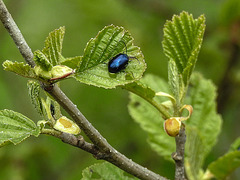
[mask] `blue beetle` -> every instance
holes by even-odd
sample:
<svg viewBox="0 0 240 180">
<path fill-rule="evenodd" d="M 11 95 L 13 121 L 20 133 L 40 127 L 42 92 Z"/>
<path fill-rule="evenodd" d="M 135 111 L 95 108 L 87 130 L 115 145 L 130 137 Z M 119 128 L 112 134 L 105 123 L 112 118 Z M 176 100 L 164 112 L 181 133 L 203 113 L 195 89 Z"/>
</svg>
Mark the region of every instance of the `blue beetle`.
<svg viewBox="0 0 240 180">
<path fill-rule="evenodd" d="M 125 69 L 127 67 L 129 60 L 129 58 L 134 58 L 138 60 L 139 61 L 136 57 L 129 57 L 127 54 L 127 48 L 125 42 L 121 41 L 119 42 L 123 42 L 125 45 L 126 50 L 126 54 L 122 53 L 119 54 L 115 56 L 109 61 L 108 66 L 108 71 L 111 73 L 116 73 L 120 72 L 120 71 Z"/>
</svg>

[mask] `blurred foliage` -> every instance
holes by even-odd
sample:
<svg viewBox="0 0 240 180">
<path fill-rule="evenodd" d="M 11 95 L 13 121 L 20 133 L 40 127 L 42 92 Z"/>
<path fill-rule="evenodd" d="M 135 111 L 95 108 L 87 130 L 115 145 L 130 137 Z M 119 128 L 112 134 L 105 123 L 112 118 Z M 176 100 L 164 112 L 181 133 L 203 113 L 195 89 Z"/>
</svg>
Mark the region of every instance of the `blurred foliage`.
<svg viewBox="0 0 240 180">
<path fill-rule="evenodd" d="M 161 43 L 163 38 L 163 25 L 167 19 L 171 19 L 173 14 L 179 14 L 182 10 L 192 13 L 195 18 L 205 13 L 206 19 L 206 30 L 197 65 L 195 70 L 200 72 L 207 78 L 212 79 L 215 84 L 219 86 L 219 110 L 224 120 L 222 133 L 217 144 L 207 160 L 206 165 L 227 151 L 230 145 L 239 134 L 240 80 L 239 62 L 240 30 L 240 16 L 239 11 L 234 11 L 234 7 L 239 6 L 238 0 L 220 0 L 216 1 L 184 0 L 180 1 L 176 0 L 167 1 L 161 0 L 95 0 L 90 1 L 76 0 L 60 1 L 46 0 L 39 1 L 23 0 L 5 0 L 6 5 L 11 13 L 32 50 L 42 49 L 44 40 L 50 31 L 64 25 L 66 28 L 66 32 L 63 47 L 63 55 L 72 57 L 83 54 L 83 50 L 89 39 L 93 37 L 105 26 L 111 24 L 122 26 L 130 31 L 135 40 L 135 45 L 141 47 L 148 67 L 146 73 L 152 73 L 167 79 L 167 59 L 163 54 Z M 77 83 L 73 80 L 67 80 L 62 83 L 62 89 L 78 106 L 82 112 L 106 138 L 116 148 L 130 158 L 156 172 L 173 179 L 174 165 L 160 158 L 146 144 L 147 135 L 140 128 L 130 117 L 127 111 L 128 93 L 123 89 L 109 90 L 102 89 Z M 65 144 L 54 138 L 41 135 L 38 139 L 33 137 L 18 146 L 10 145 L 0 149 L 0 172 L 2 180 L 42 179 L 46 180 L 50 179 L 71 180 L 79 179 L 83 169 L 97 161 L 90 155 L 78 149 Z M 0 68 L 0 92 L 1 96 L 0 109 L 8 108 L 21 113 L 36 121 L 40 118 L 31 105 L 26 86 L 27 80 L 12 73 L 5 72 Z M 0 58 L 1 62 L 8 59 L 22 61 L 22 57 L 5 29 L 0 24 Z"/>
</svg>

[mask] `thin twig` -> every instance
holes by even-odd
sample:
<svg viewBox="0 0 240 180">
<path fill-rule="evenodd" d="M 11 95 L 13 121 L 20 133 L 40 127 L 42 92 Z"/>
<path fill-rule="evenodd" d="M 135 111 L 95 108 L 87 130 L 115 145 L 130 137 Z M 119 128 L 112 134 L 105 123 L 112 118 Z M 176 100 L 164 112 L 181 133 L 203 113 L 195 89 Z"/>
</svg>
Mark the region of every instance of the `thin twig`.
<svg viewBox="0 0 240 180">
<path fill-rule="evenodd" d="M 184 156 L 185 146 L 186 138 L 185 129 L 184 125 L 182 125 L 178 136 L 175 138 L 176 144 L 176 152 L 172 154 L 172 157 L 175 162 L 175 180 L 184 180 L 186 179 L 185 175 L 184 160 Z"/>
<path fill-rule="evenodd" d="M 125 171 L 141 179 L 146 180 L 166 180 L 166 178 L 162 177 L 132 161 L 132 160 L 127 158 L 112 147 L 102 136 L 91 124 L 82 114 L 78 109 L 67 96 L 63 93 L 59 87 L 47 84 L 42 84 L 44 90 L 48 92 L 69 114 L 94 144 L 94 145 L 85 142 L 80 140 L 75 138 L 73 135 L 65 133 L 61 135 L 55 135 L 64 141 L 64 142 L 83 149 L 90 151 L 91 148 L 97 148 L 99 153 L 100 151 L 101 157 L 100 159 L 104 159 L 109 162 L 110 162 Z M 35 64 L 33 60 L 33 54 L 31 50 L 24 39 L 20 31 L 11 16 L 7 9 L 2 0 L 0 0 L 0 18 L 5 27 L 13 39 L 23 57 L 27 63 L 34 67 Z M 93 151 L 89 153 L 96 155 Z M 99 158 L 99 156 L 96 157 Z"/>
<path fill-rule="evenodd" d="M 45 134 L 53 136 L 58 138 L 62 140 L 63 142 L 71 145 L 82 149 L 83 150 L 92 154 L 93 154 L 96 159 L 102 159 L 100 158 L 104 155 L 100 155 L 102 154 L 97 147 L 93 144 L 86 142 L 82 136 L 79 136 L 77 137 L 72 134 L 61 132 L 57 131 L 53 129 L 42 129 L 41 132 L 41 134 Z"/>
</svg>

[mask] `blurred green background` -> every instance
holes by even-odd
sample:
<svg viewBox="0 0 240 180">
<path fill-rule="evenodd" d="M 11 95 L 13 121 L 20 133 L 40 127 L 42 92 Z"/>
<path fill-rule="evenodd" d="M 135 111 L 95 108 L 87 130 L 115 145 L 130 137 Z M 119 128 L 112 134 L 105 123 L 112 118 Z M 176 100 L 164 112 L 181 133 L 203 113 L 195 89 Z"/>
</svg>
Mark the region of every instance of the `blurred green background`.
<svg viewBox="0 0 240 180">
<path fill-rule="evenodd" d="M 196 70 L 202 73 L 206 78 L 210 79 L 219 87 L 218 110 L 222 115 L 224 120 L 222 131 L 217 144 L 206 161 L 206 165 L 227 151 L 229 146 L 240 133 L 240 92 L 239 49 L 240 41 L 240 0 L 171 0 L 167 1 L 161 0 L 93 0 L 89 1 L 79 0 L 40 0 L 5 0 L 6 5 L 11 13 L 32 50 L 42 49 L 45 39 L 49 32 L 61 26 L 67 27 L 63 47 L 63 54 L 66 58 L 84 54 L 83 50 L 89 39 L 93 37 L 105 26 L 111 24 L 122 26 L 130 31 L 135 40 L 135 45 L 141 47 L 148 67 L 146 73 L 152 73 L 167 79 L 167 59 L 163 53 L 162 46 L 163 26 L 166 20 L 170 20 L 173 14 L 178 14 L 183 10 L 193 14 L 195 18 L 204 13 L 206 17 L 206 30 Z M 128 157 L 156 172 L 173 179 L 174 173 L 174 165 L 163 159 L 150 149 L 146 141 L 147 136 L 131 118 L 127 112 L 128 93 L 121 89 L 107 90 L 81 84 L 72 79 L 62 82 L 62 89 L 73 101 L 94 126 L 106 137 L 110 144 Z M 30 138 L 16 146 L 10 145 L 0 149 L 0 179 L 7 180 L 37 179 L 46 180 L 51 179 L 70 180 L 81 179 L 81 170 L 98 161 L 86 152 L 63 143 L 59 139 L 42 135 L 38 138 Z M 40 118 L 32 106 L 28 97 L 26 84 L 27 80 L 12 73 L 3 71 L 1 67 L 0 72 L 0 109 L 11 109 L 21 113 L 36 121 Z M 0 61 L 11 60 L 24 61 L 4 27 L 0 24 Z"/>
</svg>

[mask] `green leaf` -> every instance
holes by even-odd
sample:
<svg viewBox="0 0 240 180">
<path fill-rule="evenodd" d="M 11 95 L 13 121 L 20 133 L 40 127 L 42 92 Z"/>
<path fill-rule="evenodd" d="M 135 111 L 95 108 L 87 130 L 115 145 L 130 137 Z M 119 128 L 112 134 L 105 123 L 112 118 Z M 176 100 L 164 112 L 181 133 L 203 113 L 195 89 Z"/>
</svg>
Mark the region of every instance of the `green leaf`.
<svg viewBox="0 0 240 180">
<path fill-rule="evenodd" d="M 63 56 L 61 55 L 62 51 L 62 47 L 65 30 L 65 27 L 60 27 L 60 28 L 53 31 L 49 33 L 49 34 L 45 41 L 45 46 L 43 50 L 42 51 L 53 66 L 58 65 L 64 60 Z"/>
<path fill-rule="evenodd" d="M 40 132 L 39 127 L 37 127 L 35 123 L 31 120 L 25 116 L 19 113 L 9 110 L 1 110 L 0 113 L 0 147 L 10 142 L 14 144 L 14 145 L 18 144 L 24 140 L 31 135 L 38 136 Z"/>
<path fill-rule="evenodd" d="M 137 178 L 131 178 L 127 176 L 124 175 L 124 171 L 113 165 L 107 162 L 103 162 L 105 163 L 101 163 L 95 164 L 83 170 L 82 174 L 83 176 L 82 180 L 98 180 L 96 179 L 103 180 L 137 180 Z"/>
<path fill-rule="evenodd" d="M 31 66 L 22 62 L 14 62 L 7 60 L 3 62 L 3 64 L 4 70 L 13 72 L 21 76 L 29 78 L 37 78 L 33 69 L 32 67 L 31 69 Z"/>
<path fill-rule="evenodd" d="M 164 130 L 163 125 L 164 121 L 159 113 L 153 106 L 143 99 L 138 96 L 134 94 L 130 94 L 130 101 L 128 107 L 129 112 L 132 117 L 140 126 L 143 130 L 147 132 L 148 136 L 148 142 L 154 151 L 155 151 L 160 155 L 169 160 L 173 160 L 171 159 L 171 155 L 175 150 L 175 143 L 174 138 L 171 137 L 167 135 Z M 168 85 L 164 80 L 156 76 L 152 75 L 147 75 L 140 81 L 144 84 L 145 84 L 155 91 L 157 92 L 160 91 L 168 93 L 169 92 Z M 169 98 L 163 97 L 156 97 L 155 100 L 160 103 Z"/>
<path fill-rule="evenodd" d="M 52 65 L 49 61 L 49 59 L 45 56 L 44 52 L 43 54 L 40 50 L 38 50 L 34 52 L 34 58 L 33 58 L 36 64 L 36 65 L 40 66 L 43 71 L 49 71 L 51 70 L 53 66 Z"/>
<path fill-rule="evenodd" d="M 28 93 L 32 103 L 38 112 L 39 114 L 43 116 L 44 115 L 42 102 L 40 97 L 39 96 L 40 91 L 40 87 L 39 83 L 38 83 L 34 81 L 28 81 L 27 85 L 28 89 Z"/>
<path fill-rule="evenodd" d="M 133 38 L 128 31 L 121 27 L 111 25 L 106 27 L 101 31 L 99 32 L 97 36 L 89 41 L 84 51 L 84 54 L 77 70 L 75 78 L 80 82 L 99 87 L 110 88 L 114 88 L 119 85 L 123 85 L 132 82 L 141 78 L 146 66 L 143 55 L 139 48 L 132 44 Z M 127 55 L 130 57 L 136 57 L 137 59 L 130 60 L 128 65 L 125 70 L 118 73 L 113 74 L 108 72 L 108 67 L 107 63 L 115 56 L 120 53 L 126 53 L 126 47 L 127 49 Z"/>
<path fill-rule="evenodd" d="M 186 104 L 191 104 L 193 108 L 193 113 L 190 119 L 186 121 L 186 133 L 187 137 L 186 146 L 186 164 L 191 167 L 189 168 L 191 172 L 186 172 L 195 176 L 195 179 L 197 179 L 199 171 L 201 168 L 207 155 L 211 150 L 217 141 L 217 138 L 220 132 L 221 128 L 222 121 L 221 116 L 217 114 L 216 107 L 216 88 L 214 84 L 209 80 L 204 79 L 201 75 L 197 74 L 193 74 L 190 84 L 189 95 L 187 99 Z"/>
<path fill-rule="evenodd" d="M 66 58 L 63 62 L 62 60 L 61 65 L 65 65 L 73 69 L 76 69 L 80 63 L 82 59 L 82 57 L 80 56 L 75 56 L 77 57 Z"/>
<path fill-rule="evenodd" d="M 209 171 L 218 179 L 224 179 L 233 172 L 236 168 L 240 167 L 240 151 L 234 151 L 226 154 L 210 164 L 208 167 L 208 171 Z"/>
<path fill-rule="evenodd" d="M 164 34 L 163 47 L 165 55 L 170 59 L 168 60 L 173 60 L 176 64 L 178 71 L 178 73 L 182 75 L 183 81 L 186 87 L 188 85 L 189 79 L 192 72 L 195 66 L 197 59 L 201 46 L 204 32 L 205 28 L 205 18 L 202 14 L 198 19 L 193 19 L 193 16 L 188 14 L 187 12 L 183 12 L 178 16 L 174 15 L 171 21 L 167 21 L 164 27 Z"/>
</svg>

